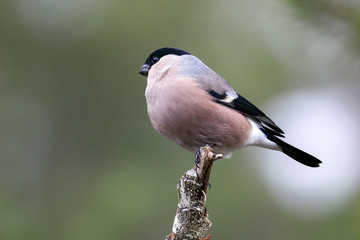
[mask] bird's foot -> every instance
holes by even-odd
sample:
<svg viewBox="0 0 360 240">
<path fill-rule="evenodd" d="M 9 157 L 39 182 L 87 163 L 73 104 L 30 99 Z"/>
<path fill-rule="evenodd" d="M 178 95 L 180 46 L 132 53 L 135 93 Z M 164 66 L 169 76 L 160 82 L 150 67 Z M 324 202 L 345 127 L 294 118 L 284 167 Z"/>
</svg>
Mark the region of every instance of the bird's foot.
<svg viewBox="0 0 360 240">
<path fill-rule="evenodd" d="M 195 171 L 198 179 L 200 178 L 198 174 L 198 171 L 197 171 L 199 167 L 199 165 L 198 165 L 200 162 L 200 157 L 201 153 L 200 152 L 200 148 L 196 151 L 195 158 Z"/>
<path fill-rule="evenodd" d="M 199 148 L 196 152 L 195 157 L 195 165 L 197 170 L 199 168 L 198 164 L 200 163 L 200 158 L 201 152 L 200 154 L 200 150 Z"/>
<path fill-rule="evenodd" d="M 201 154 L 200 148 L 201 149 L 200 147 L 196 152 L 195 157 L 195 171 L 197 175 L 198 180 L 199 178 L 198 171 L 197 171 L 199 168 L 199 166 Z M 211 148 L 217 145 L 212 143 L 210 144 L 209 144 L 204 145 Z M 221 156 L 218 154 L 216 154 L 220 156 L 216 157 L 217 158 L 213 160 L 216 160 L 218 158 L 222 158 L 222 154 Z"/>
</svg>

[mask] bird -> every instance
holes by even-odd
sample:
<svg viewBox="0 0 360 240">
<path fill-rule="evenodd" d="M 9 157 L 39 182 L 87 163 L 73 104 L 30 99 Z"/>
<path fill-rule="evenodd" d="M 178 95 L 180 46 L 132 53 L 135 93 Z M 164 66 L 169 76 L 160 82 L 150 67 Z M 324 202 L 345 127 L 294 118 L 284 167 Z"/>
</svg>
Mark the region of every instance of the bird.
<svg viewBox="0 0 360 240">
<path fill-rule="evenodd" d="M 249 146 L 255 146 L 280 151 L 300 163 L 310 167 L 319 167 L 321 160 L 293 146 L 282 140 L 285 136 L 283 131 L 272 120 L 253 104 L 234 90 L 227 81 L 207 66 L 199 59 L 188 52 L 177 48 L 164 47 L 151 52 L 138 72 L 148 78 L 145 93 L 148 115 L 153 127 L 162 135 L 184 148 L 194 153 L 198 153 L 200 148 L 206 145 L 211 146 L 216 153 L 223 154 L 225 158 L 230 158 L 233 151 Z"/>
</svg>

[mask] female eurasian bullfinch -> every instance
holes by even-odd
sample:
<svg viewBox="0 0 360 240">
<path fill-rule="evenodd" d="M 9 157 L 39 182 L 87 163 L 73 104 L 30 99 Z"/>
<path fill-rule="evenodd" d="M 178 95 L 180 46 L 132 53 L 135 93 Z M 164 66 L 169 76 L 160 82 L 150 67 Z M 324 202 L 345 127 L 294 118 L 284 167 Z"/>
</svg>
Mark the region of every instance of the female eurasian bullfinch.
<svg viewBox="0 0 360 240">
<path fill-rule="evenodd" d="M 213 147 L 216 153 L 221 153 L 229 157 L 233 151 L 248 146 L 256 146 L 281 151 L 290 157 L 303 164 L 312 167 L 318 167 L 321 161 L 315 157 L 290 145 L 279 138 L 284 136 L 284 132 L 268 117 L 260 110 L 246 99 L 237 93 L 226 81 L 197 58 L 186 51 L 174 48 L 161 48 L 150 54 L 138 73 L 147 77 L 146 98 L 148 114 L 154 128 L 163 135 L 183 147 L 195 153 L 199 148 L 208 144 Z"/>
</svg>

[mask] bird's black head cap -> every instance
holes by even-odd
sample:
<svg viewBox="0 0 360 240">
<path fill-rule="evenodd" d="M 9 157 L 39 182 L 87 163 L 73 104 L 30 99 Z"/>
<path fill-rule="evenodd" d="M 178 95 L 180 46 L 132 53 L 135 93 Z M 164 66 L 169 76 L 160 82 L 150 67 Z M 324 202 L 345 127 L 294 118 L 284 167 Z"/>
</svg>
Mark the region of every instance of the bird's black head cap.
<svg viewBox="0 0 360 240">
<path fill-rule="evenodd" d="M 158 49 L 151 53 L 145 61 L 139 72 L 141 74 L 145 76 L 147 76 L 149 69 L 150 71 L 151 66 L 157 63 L 162 57 L 167 55 L 172 54 L 179 56 L 183 55 L 187 55 L 191 54 L 183 50 L 175 48 L 165 47 L 166 48 L 162 48 Z"/>
</svg>

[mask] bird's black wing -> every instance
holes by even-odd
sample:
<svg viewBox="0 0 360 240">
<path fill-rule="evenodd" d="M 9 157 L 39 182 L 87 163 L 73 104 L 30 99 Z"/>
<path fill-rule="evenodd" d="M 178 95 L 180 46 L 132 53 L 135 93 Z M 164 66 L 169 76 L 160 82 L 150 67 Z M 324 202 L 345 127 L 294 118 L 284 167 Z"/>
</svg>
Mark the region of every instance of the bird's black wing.
<svg viewBox="0 0 360 240">
<path fill-rule="evenodd" d="M 225 93 L 224 94 L 220 94 L 212 90 L 208 92 L 214 99 L 217 102 L 221 104 L 231 108 L 238 111 L 243 114 L 258 122 L 265 131 L 276 136 L 283 137 L 284 132 L 268 117 L 259 109 L 245 98 L 238 94 L 237 93 L 237 98 L 233 98 Z"/>
</svg>

